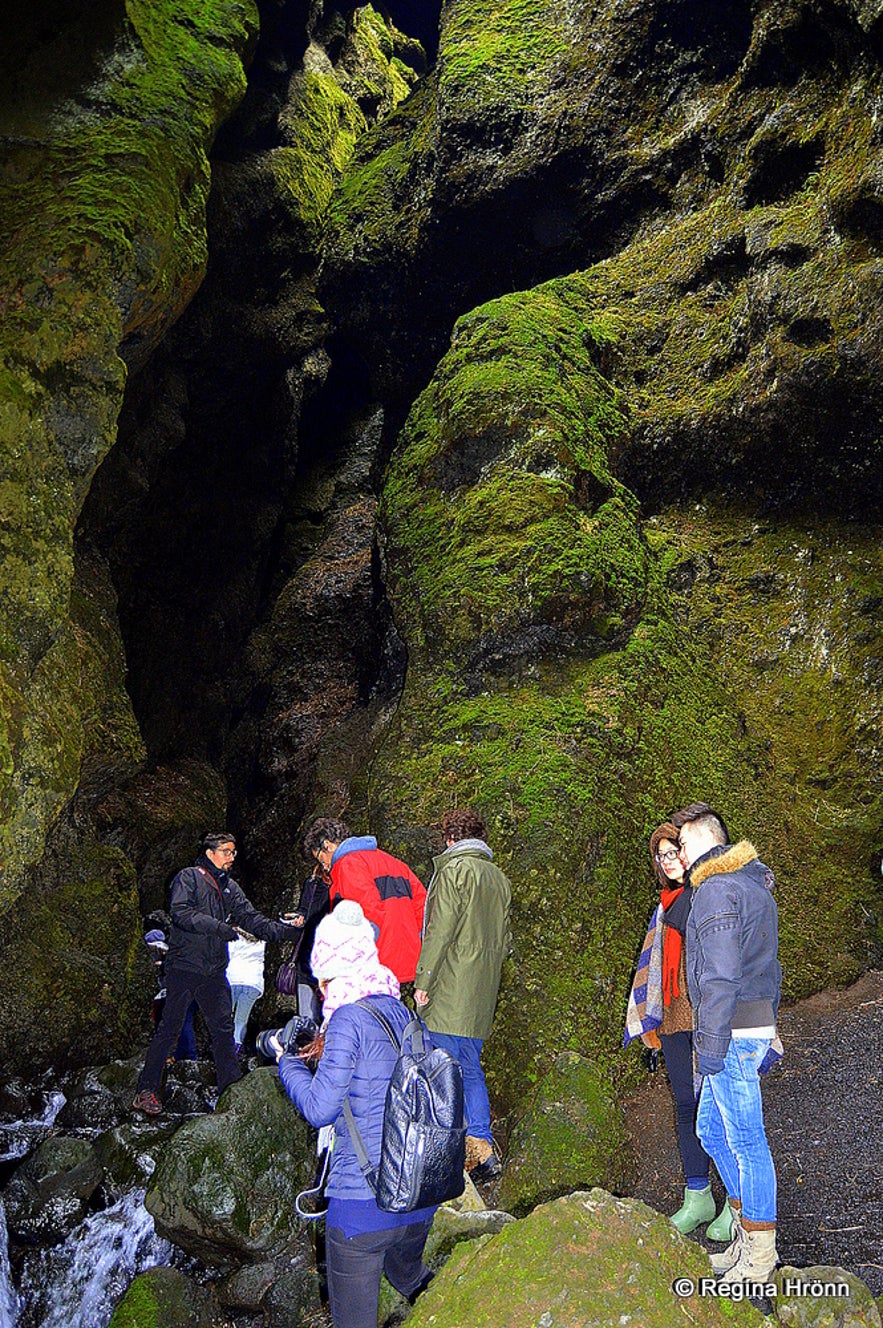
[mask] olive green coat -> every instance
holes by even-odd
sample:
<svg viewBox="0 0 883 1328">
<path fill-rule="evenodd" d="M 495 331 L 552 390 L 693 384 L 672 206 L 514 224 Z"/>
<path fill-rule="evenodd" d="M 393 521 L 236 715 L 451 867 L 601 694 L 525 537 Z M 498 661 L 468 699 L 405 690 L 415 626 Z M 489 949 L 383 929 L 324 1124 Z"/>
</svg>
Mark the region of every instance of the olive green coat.
<svg viewBox="0 0 883 1328">
<path fill-rule="evenodd" d="M 433 861 L 434 871 L 427 893 L 423 941 L 415 978 L 415 988 L 427 991 L 430 1002 L 419 1010 L 430 1030 L 459 1037 L 485 1039 L 490 1035 L 502 966 L 510 945 L 509 918 L 511 890 L 508 878 L 472 840 L 469 847 L 456 845 Z"/>
</svg>

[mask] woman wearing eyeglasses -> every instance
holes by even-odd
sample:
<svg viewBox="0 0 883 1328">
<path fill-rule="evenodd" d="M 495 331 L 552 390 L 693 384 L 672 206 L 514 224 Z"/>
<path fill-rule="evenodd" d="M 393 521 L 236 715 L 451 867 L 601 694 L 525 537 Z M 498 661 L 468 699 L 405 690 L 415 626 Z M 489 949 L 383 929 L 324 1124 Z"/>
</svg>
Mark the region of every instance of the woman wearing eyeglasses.
<svg viewBox="0 0 883 1328">
<path fill-rule="evenodd" d="M 681 1232 L 688 1233 L 707 1222 L 706 1236 L 711 1240 L 729 1241 L 732 1216 L 726 1201 L 719 1218 L 709 1183 L 709 1159 L 695 1133 L 696 1097 L 694 1088 L 692 1042 L 692 1009 L 688 993 L 684 947 L 684 937 L 692 899 L 692 888 L 685 884 L 685 869 L 680 859 L 678 829 L 670 821 L 657 826 L 650 838 L 650 853 L 660 889 L 660 899 L 651 921 L 638 964 L 629 1004 L 624 1044 L 639 1036 L 647 1048 L 662 1051 L 676 1107 L 678 1141 L 686 1182 L 683 1205 L 670 1219 Z"/>
</svg>

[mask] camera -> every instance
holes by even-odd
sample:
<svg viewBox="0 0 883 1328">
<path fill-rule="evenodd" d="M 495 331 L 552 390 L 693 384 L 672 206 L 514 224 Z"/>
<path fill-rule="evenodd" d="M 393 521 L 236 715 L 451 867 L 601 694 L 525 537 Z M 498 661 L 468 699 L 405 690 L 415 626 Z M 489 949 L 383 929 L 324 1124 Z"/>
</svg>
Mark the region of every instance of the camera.
<svg viewBox="0 0 883 1328">
<path fill-rule="evenodd" d="M 265 1060 L 275 1063 L 277 1054 L 269 1041 L 276 1036 L 283 1047 L 283 1053 L 291 1053 L 307 1045 L 315 1038 L 319 1030 L 317 1025 L 310 1017 L 294 1015 L 283 1028 L 269 1029 L 258 1033 L 255 1040 L 256 1052 Z"/>
</svg>

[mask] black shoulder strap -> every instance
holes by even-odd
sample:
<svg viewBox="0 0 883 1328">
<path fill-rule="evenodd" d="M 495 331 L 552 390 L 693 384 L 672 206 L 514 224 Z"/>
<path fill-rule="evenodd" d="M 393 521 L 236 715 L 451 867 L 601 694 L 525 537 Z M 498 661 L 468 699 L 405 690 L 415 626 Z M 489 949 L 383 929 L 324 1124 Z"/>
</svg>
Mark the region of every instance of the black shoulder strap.
<svg viewBox="0 0 883 1328">
<path fill-rule="evenodd" d="M 377 1185 L 377 1172 L 371 1162 L 355 1120 L 347 1093 L 343 1103 L 342 1113 L 346 1122 L 361 1171 L 372 1192 L 376 1195 Z M 419 1038 L 418 1050 L 422 1054 L 423 1046 L 423 1022 L 416 1018 L 410 1020 L 404 1029 L 401 1042 L 388 1020 L 383 1014 L 363 999 L 354 1003 L 371 1015 L 383 1028 L 396 1051 L 400 1053 L 402 1044 L 406 1037 Z"/>
</svg>

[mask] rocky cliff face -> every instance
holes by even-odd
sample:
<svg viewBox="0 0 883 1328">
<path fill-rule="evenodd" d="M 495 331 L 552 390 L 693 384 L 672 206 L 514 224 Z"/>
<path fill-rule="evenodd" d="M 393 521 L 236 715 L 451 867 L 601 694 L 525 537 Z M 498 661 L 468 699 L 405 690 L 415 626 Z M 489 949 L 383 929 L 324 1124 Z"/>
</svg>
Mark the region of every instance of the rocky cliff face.
<svg viewBox="0 0 883 1328">
<path fill-rule="evenodd" d="M 8 969 L 43 970 L 15 937 L 66 917 L 55 901 L 86 897 L 125 920 L 111 942 L 81 935 L 84 1025 L 99 1029 L 137 987 L 137 904 L 155 907 L 196 826 L 226 814 L 246 831 L 247 888 L 261 901 L 293 893 L 301 871 L 292 847 L 311 810 L 342 811 L 425 871 L 439 814 L 456 802 L 479 806 L 515 891 L 516 953 L 491 1050 L 498 1103 L 510 1106 L 561 1048 L 614 1056 L 631 965 L 652 900 L 645 848 L 648 831 L 673 805 L 706 796 L 777 870 L 788 993 L 846 981 L 877 954 L 881 804 L 880 283 L 883 148 L 877 129 L 882 25 L 875 5 L 801 0 L 777 4 L 455 0 L 433 7 L 202 3 L 191 17 L 129 2 L 67 17 L 88 56 L 73 75 L 61 47 L 23 23 L 5 189 L 4 462 L 2 685 L 7 732 L 1 798 Z M 33 1010 L 66 985 L 69 964 L 34 979 Z M 71 919 L 47 948 L 61 955 L 78 925 Z M 65 1023 L 53 1055 L 73 1040 Z"/>
</svg>

